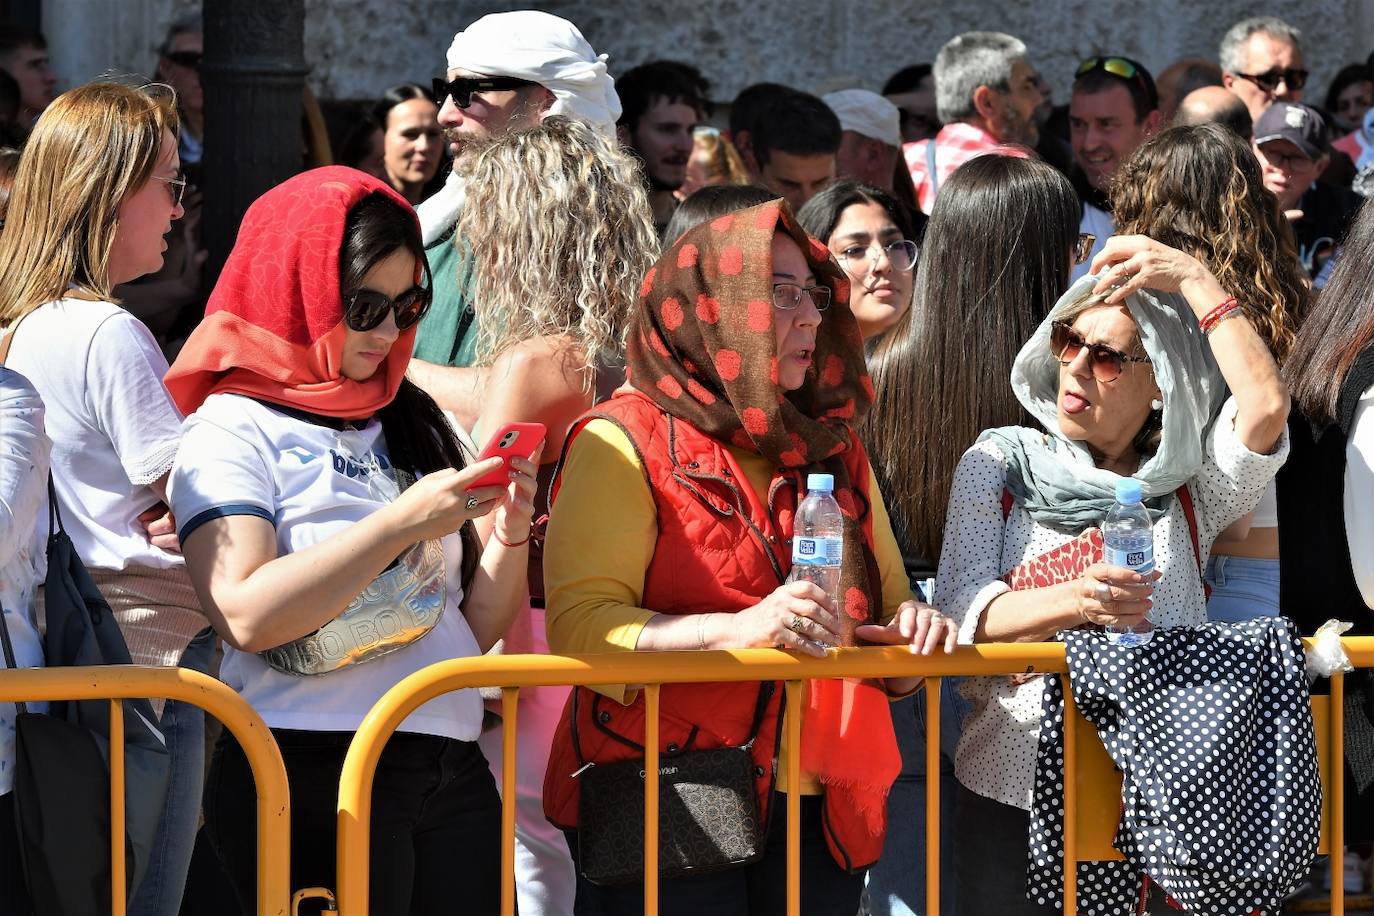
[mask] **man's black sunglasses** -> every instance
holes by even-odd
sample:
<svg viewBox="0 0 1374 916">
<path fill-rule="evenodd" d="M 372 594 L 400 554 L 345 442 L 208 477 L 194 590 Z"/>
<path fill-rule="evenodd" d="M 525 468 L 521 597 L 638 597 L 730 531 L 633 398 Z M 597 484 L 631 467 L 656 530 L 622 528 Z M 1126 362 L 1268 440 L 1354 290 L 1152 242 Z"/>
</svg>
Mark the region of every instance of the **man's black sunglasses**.
<svg viewBox="0 0 1374 916">
<path fill-rule="evenodd" d="M 447 80 L 435 77 L 432 83 L 435 103 L 441 106 L 450 95 L 459 109 L 467 109 L 471 102 L 471 97 L 474 92 L 508 90 L 533 85 L 531 81 L 510 77 L 489 77 L 471 78 L 463 77 L 452 80 Z"/>
<path fill-rule="evenodd" d="M 1309 74 L 1308 70 L 1295 68 L 1273 68 L 1262 73 L 1256 74 L 1235 73 L 1234 75 L 1250 81 L 1266 92 L 1274 92 L 1282 80 L 1289 90 L 1301 90 L 1305 85 Z"/>
<path fill-rule="evenodd" d="M 380 325 L 389 311 L 394 311 L 396 327 L 401 331 L 405 331 L 417 322 L 427 311 L 431 301 L 431 291 L 421 286 L 415 286 L 397 296 L 394 300 L 377 291 L 365 288 L 358 290 L 345 305 L 344 320 L 349 329 L 360 332 L 370 331 Z"/>
<path fill-rule="evenodd" d="M 201 65 L 203 57 L 202 53 L 193 51 L 172 51 L 164 54 L 163 56 L 172 63 L 185 68 L 194 69 L 198 70 Z"/>
</svg>

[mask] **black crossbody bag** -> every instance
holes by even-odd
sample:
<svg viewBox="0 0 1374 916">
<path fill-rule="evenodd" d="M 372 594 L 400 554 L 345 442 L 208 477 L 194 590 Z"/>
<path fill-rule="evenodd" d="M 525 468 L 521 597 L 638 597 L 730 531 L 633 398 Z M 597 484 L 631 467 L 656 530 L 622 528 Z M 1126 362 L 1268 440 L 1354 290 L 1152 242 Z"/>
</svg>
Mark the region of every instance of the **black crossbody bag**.
<svg viewBox="0 0 1374 916">
<path fill-rule="evenodd" d="M 664 879 L 712 873 L 746 865 L 762 858 L 767 838 L 767 820 L 760 807 L 756 783 L 763 775 L 751 752 L 777 684 L 765 681 L 761 685 L 749 736 L 743 745 L 659 754 L 659 876 Z M 641 884 L 644 878 L 645 760 L 641 758 L 606 764 L 589 763 L 583 757 L 577 725 L 580 688 L 574 690 L 572 709 L 572 740 L 579 767 L 578 860 L 580 873 L 595 885 Z M 620 739 L 643 753 L 644 746 Z"/>
</svg>

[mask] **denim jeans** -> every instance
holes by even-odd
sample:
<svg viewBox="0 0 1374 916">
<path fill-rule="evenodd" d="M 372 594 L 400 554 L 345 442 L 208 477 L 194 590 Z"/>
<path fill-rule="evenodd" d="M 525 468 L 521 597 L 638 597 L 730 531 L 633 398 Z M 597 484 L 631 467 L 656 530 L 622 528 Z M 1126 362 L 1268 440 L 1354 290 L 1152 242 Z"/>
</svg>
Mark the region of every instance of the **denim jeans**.
<svg viewBox="0 0 1374 916">
<path fill-rule="evenodd" d="M 903 766 L 888 798 L 888 825 L 882 858 L 867 872 L 867 890 L 872 916 L 913 916 L 926 913 L 926 798 L 927 784 L 926 749 L 926 696 L 923 690 L 890 706 Z M 941 702 L 940 806 L 941 810 L 940 878 L 940 916 L 953 916 L 955 909 L 955 810 L 956 786 L 953 759 L 967 705 L 960 692 L 958 679 L 946 678 L 942 681 Z"/>
<path fill-rule="evenodd" d="M 154 842 L 149 865 L 128 906 L 128 916 L 176 916 L 180 912 L 197 831 L 199 827 L 205 772 L 205 717 L 201 707 L 170 700 L 165 705 L 160 722 L 170 755 L 169 779 L 163 814 Z M 204 673 L 210 668 L 215 640 L 214 632 L 206 628 L 192 640 L 180 659 L 180 666 Z"/>
<path fill-rule="evenodd" d="M 1207 564 L 1205 578 L 1212 590 L 1208 603 L 1208 620 L 1230 623 L 1239 623 L 1262 616 L 1279 616 L 1281 612 L 1279 603 L 1280 569 L 1278 560 L 1256 559 L 1213 554 Z"/>
<path fill-rule="evenodd" d="M 170 754 L 170 773 L 163 817 L 159 825 L 149 865 L 128 907 L 129 916 L 176 916 L 181 908 L 185 884 L 200 819 L 205 757 L 204 712 L 198 707 L 170 700 L 164 707 L 161 724 Z"/>
</svg>

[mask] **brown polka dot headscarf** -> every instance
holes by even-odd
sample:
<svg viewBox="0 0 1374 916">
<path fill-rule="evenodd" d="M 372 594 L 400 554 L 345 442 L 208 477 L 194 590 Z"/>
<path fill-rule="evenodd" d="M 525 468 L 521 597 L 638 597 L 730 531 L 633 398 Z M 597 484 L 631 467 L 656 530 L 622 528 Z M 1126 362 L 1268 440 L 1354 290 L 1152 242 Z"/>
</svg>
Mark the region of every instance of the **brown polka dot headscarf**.
<svg viewBox="0 0 1374 916">
<path fill-rule="evenodd" d="M 779 470 L 768 497 L 776 518 L 789 536 L 797 483 L 808 471 L 834 474 L 836 498 L 851 519 L 867 520 L 867 493 L 851 489 L 844 454 L 858 443 L 852 431 L 873 401 L 873 387 L 866 369 L 861 333 L 848 307 L 849 282 L 824 245 L 805 234 L 784 202 L 778 200 L 700 224 L 683 235 L 647 273 L 629 337 L 627 359 L 630 383 L 671 414 L 718 440 L 763 455 Z M 812 368 L 803 387 L 787 394 L 780 391 L 772 298 L 772 238 L 779 231 L 796 240 L 818 282 L 832 288 L 832 301 L 818 328 Z M 863 550 L 846 549 L 846 560 L 864 558 L 870 561 L 844 564 L 855 571 L 851 580 L 870 601 L 855 601 L 869 617 L 879 607 L 862 568 L 871 566 L 871 545 L 863 537 Z"/>
</svg>

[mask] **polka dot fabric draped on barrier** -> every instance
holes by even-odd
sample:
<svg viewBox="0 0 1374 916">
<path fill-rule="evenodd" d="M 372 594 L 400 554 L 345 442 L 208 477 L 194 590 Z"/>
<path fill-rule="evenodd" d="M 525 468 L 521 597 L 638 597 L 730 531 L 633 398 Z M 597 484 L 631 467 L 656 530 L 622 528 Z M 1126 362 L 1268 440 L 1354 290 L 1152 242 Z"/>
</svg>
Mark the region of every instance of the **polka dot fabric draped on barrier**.
<svg viewBox="0 0 1374 916">
<path fill-rule="evenodd" d="M 1314 861 L 1320 828 L 1321 792 L 1303 650 L 1293 623 L 1281 618 L 1263 618 L 1249 622 L 1158 630 L 1149 644 L 1136 650 L 1113 645 L 1104 633 L 1078 630 L 1063 633 L 1074 700 L 1124 775 L 1121 819 L 1114 844 L 1127 861 L 1079 863 L 1079 913 L 1088 916 L 1135 913 L 1145 875 L 1189 913 L 1228 916 L 1278 912 L 1284 895 L 1297 886 Z M 1032 805 L 1027 894 L 1030 900 L 1062 907 L 1063 735 L 1064 696 L 1059 676 L 1046 677 L 1045 703 Z"/>
</svg>

